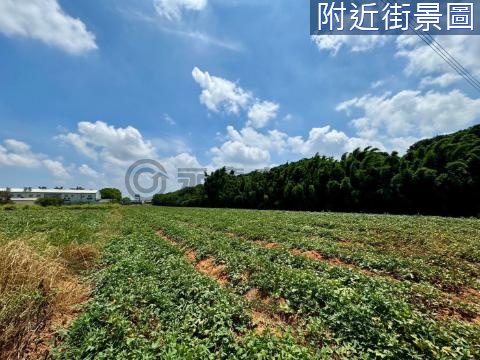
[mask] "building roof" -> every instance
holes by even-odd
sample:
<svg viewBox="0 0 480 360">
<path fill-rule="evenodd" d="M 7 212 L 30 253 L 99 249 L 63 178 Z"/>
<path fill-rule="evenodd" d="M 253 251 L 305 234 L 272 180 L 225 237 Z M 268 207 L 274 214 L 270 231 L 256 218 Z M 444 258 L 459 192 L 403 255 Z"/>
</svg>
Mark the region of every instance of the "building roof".
<svg viewBox="0 0 480 360">
<path fill-rule="evenodd" d="M 63 194 L 95 194 L 99 192 L 99 190 L 87 189 L 82 190 L 70 189 L 45 189 L 33 188 L 33 186 L 30 190 L 28 187 L 26 191 L 24 188 L 11 188 L 8 190 L 12 193 L 25 192 L 30 193 L 34 193 Z M 8 189 L 4 187 L 0 189 L 0 191 L 5 191 Z"/>
</svg>

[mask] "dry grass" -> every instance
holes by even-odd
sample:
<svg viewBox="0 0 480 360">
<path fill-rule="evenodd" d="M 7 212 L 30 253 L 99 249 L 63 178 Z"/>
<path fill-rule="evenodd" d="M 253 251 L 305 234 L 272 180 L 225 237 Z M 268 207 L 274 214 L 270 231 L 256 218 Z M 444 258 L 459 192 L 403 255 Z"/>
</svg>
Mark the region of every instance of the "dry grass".
<svg viewBox="0 0 480 360">
<path fill-rule="evenodd" d="M 66 266 L 71 260 L 76 264 L 84 264 L 92 258 L 94 252 L 79 248 L 74 249 L 72 245 L 61 251 L 63 255 L 67 255 L 67 259 L 49 255 L 40 255 L 23 241 L 12 241 L 0 247 L 0 358 L 5 359 L 36 358 L 43 357 L 48 349 L 48 343 L 52 337 L 54 323 L 63 323 L 77 311 L 73 308 L 87 299 L 88 288 L 78 282 Z"/>
<path fill-rule="evenodd" d="M 100 254 L 99 250 L 94 245 L 90 244 L 71 244 L 67 246 L 62 248 L 59 255 L 63 260 L 67 266 L 71 269 L 75 271 L 81 271 L 89 269 L 93 266 L 95 262 L 98 258 Z"/>
</svg>

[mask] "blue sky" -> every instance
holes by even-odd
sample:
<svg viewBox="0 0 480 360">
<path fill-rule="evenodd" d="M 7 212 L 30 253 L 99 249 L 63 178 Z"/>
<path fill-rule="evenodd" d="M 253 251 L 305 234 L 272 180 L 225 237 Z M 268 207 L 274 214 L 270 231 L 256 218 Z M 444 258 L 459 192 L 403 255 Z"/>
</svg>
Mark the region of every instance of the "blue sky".
<svg viewBox="0 0 480 360">
<path fill-rule="evenodd" d="M 28 1 L 0 0 L 0 186 L 117 186 L 123 189 L 123 174 L 133 161 L 151 157 L 161 162 L 172 176 L 169 189 L 176 188 L 175 172 L 177 167 L 204 167 L 212 169 L 225 165 L 251 170 L 319 154 L 338 156 L 357 147 L 372 145 L 388 151 L 403 151 L 416 140 L 461 129 L 479 122 L 480 116 L 480 95 L 445 65 L 440 58 L 414 36 L 325 36 L 313 38 L 309 35 L 309 2 L 288 0 L 140 0 L 135 2 L 123 0 L 32 0 Z M 480 41 L 474 36 L 443 36 L 438 39 L 473 73 L 480 76 Z"/>
</svg>

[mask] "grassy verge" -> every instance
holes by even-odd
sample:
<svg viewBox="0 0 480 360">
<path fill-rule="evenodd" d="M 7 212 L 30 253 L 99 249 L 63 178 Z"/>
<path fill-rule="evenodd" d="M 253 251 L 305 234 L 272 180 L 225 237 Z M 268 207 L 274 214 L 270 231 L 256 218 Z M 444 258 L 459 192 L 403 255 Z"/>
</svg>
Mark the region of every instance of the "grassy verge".
<svg viewBox="0 0 480 360">
<path fill-rule="evenodd" d="M 55 339 L 56 330 L 69 324 L 78 314 L 90 294 L 90 286 L 83 281 L 83 275 L 96 264 L 103 242 L 101 235 L 112 230 L 112 225 L 118 217 L 118 209 L 77 208 L 73 209 L 43 209 L 36 207 L 8 207 L 0 210 L 0 299 L 0 354 L 2 359 L 17 358 L 40 358 L 46 355 Z"/>
</svg>

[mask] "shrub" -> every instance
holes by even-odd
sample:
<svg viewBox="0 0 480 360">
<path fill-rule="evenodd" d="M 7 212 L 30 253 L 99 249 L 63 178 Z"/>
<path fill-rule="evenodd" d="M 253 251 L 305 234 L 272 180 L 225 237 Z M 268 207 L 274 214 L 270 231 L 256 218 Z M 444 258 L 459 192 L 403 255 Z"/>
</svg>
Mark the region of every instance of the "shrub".
<svg viewBox="0 0 480 360">
<path fill-rule="evenodd" d="M 39 198 L 41 199 L 37 199 L 35 203 L 43 207 L 52 206 L 59 206 L 63 205 L 63 199 L 55 198 Z"/>
</svg>

